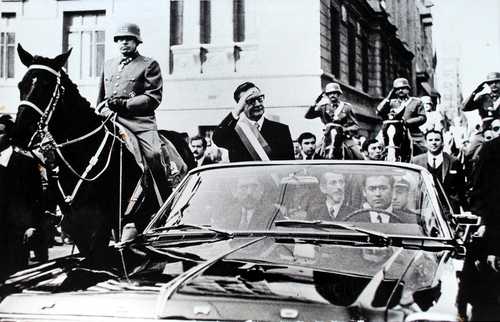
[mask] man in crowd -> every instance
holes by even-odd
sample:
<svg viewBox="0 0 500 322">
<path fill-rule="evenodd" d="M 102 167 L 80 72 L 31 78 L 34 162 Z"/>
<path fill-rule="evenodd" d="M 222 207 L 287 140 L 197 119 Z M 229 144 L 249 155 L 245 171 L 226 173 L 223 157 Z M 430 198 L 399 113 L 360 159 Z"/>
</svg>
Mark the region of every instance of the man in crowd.
<svg viewBox="0 0 500 322">
<path fill-rule="evenodd" d="M 300 147 L 300 154 L 298 157 L 299 160 L 303 160 L 322 159 L 321 155 L 319 155 L 316 151 L 316 136 L 313 134 L 309 132 L 305 132 L 298 136 L 297 141 Z"/>
<path fill-rule="evenodd" d="M 441 131 L 444 129 L 444 118 L 442 114 L 438 110 L 437 112 L 436 108 L 430 96 L 422 96 L 420 99 L 422 102 L 427 119 L 425 123 L 420 126 L 420 130 L 424 133 L 430 130 L 434 130 Z"/>
<path fill-rule="evenodd" d="M 500 72 L 492 72 L 486 75 L 486 80 L 480 83 L 467 99 L 463 102 L 463 111 L 467 111 L 478 110 L 483 123 L 482 130 L 489 129 L 492 119 L 500 117 L 500 110 L 498 107 L 500 104 Z"/>
<path fill-rule="evenodd" d="M 325 132 L 330 131 L 329 123 L 335 123 L 343 126 L 345 138 L 344 141 L 345 146 L 350 149 L 356 159 L 363 159 L 359 145 L 351 138 L 358 134 L 359 126 L 355 119 L 352 106 L 348 103 L 340 100 L 340 98 L 343 93 L 339 84 L 332 82 L 326 85 L 324 92 L 321 93 L 316 100 L 314 105 L 309 108 L 305 115 L 306 119 L 320 118 L 325 127 Z"/>
<path fill-rule="evenodd" d="M 196 162 L 198 167 L 199 166 L 206 165 L 215 163 L 206 153 L 207 146 L 207 142 L 205 138 L 201 136 L 198 135 L 193 137 L 190 140 L 190 146 Z"/>
<path fill-rule="evenodd" d="M 250 82 L 245 82 L 237 87 L 233 96 L 237 104 L 233 110 L 223 119 L 214 132 L 213 137 L 213 142 L 218 146 L 228 150 L 229 158 L 230 162 L 261 160 L 294 160 L 294 150 L 290 132 L 287 125 L 267 119 L 264 115 L 264 95 L 256 85 Z"/>
<path fill-rule="evenodd" d="M 140 55 L 136 48 L 143 42 L 138 25 L 131 23 L 124 23 L 118 28 L 113 37 L 114 41 L 117 45 L 121 56 L 106 62 L 100 81 L 97 103 L 106 102 L 100 113 L 104 115 L 108 114 L 110 110 L 117 114 L 117 121 L 132 131 L 138 139 L 142 153 L 146 161 L 146 173 L 150 174 L 154 184 L 148 187 L 149 192 L 154 192 L 161 205 L 170 193 L 171 189 L 168 183 L 167 170 L 161 151 L 161 143 L 156 124 L 155 109 L 159 106 L 162 99 L 163 82 L 159 64 L 154 59 Z M 158 191 L 152 186 L 156 184 Z"/>
<path fill-rule="evenodd" d="M 352 217 L 352 221 L 364 221 L 376 223 L 396 223 L 400 222 L 407 223 L 416 223 L 417 221 L 415 214 L 409 213 L 401 209 L 395 209 L 392 205 L 394 185 L 395 179 L 389 175 L 370 174 L 365 177 L 363 183 L 363 195 L 367 201 L 362 207 L 366 209 L 374 209 L 373 211 L 369 211 L 362 213 L 358 216 Z"/>
<path fill-rule="evenodd" d="M 469 262 L 476 264 L 464 266 L 469 269 L 463 278 L 468 285 L 467 294 L 472 305 L 472 321 L 500 321 L 500 307 L 498 303 L 498 293 L 500 265 L 500 192 L 496 184 L 500 179 L 500 138 L 496 137 L 491 141 L 483 143 L 479 156 L 473 179 L 473 186 L 471 200 L 471 210 L 482 218 L 482 222 L 485 226 L 481 247 L 467 254 L 473 259 Z"/>
<path fill-rule="evenodd" d="M 409 194 L 411 186 L 410 182 L 402 177 L 396 179 L 394 185 L 394 189 L 393 193 L 392 204 L 393 210 L 398 211 L 412 212 L 409 207 Z"/>
<path fill-rule="evenodd" d="M 364 155 L 366 160 L 381 161 L 385 160 L 384 159 L 384 153 L 385 147 L 383 143 L 375 139 L 368 139 L 363 142 L 362 149 L 362 151 Z"/>
<path fill-rule="evenodd" d="M 241 176 L 236 179 L 236 185 L 232 191 L 234 199 L 224 208 L 222 213 L 229 213 L 229 216 L 219 216 L 218 220 L 221 221 L 216 226 L 228 229 L 246 230 L 253 229 L 264 229 L 272 218 L 276 213 L 276 209 L 266 202 L 265 188 L 265 184 L 262 179 L 255 176 Z"/>
<path fill-rule="evenodd" d="M 432 130 L 425 134 L 426 145 L 428 150 L 426 154 L 420 155 L 412 159 L 412 163 L 419 165 L 429 170 L 433 176 L 434 180 L 441 183 L 450 201 L 454 211 L 456 213 L 460 212 L 460 206 L 466 207 L 465 198 L 465 178 L 462 165 L 460 163 L 457 159 L 445 152 L 443 152 L 443 132 Z"/>
<path fill-rule="evenodd" d="M 393 83 L 393 88 L 388 95 L 377 107 L 377 114 L 384 120 L 400 120 L 409 129 L 411 138 L 413 142 L 414 156 L 425 152 L 425 148 L 423 134 L 419 127 L 426 122 L 426 116 L 423 104 L 419 98 L 409 96 L 411 88 L 407 79 L 405 78 L 396 78 Z"/>
<path fill-rule="evenodd" d="M 346 192 L 346 180 L 344 174 L 332 172 L 324 172 L 320 178 L 320 189 L 323 194 L 323 198 L 320 198 L 320 201 L 325 207 L 320 208 L 324 211 L 319 212 L 319 218 L 313 218 L 315 219 L 331 221 L 341 221 L 345 220 L 346 216 L 355 211 L 355 209 L 348 205 L 345 194 Z"/>
</svg>

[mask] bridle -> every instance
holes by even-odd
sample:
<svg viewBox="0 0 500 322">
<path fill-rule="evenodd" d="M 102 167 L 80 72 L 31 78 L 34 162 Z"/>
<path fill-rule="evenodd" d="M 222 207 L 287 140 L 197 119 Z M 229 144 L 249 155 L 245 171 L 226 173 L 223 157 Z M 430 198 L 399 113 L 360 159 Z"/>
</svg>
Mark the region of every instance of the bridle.
<svg viewBox="0 0 500 322">
<path fill-rule="evenodd" d="M 54 110 L 58 103 L 61 96 L 64 92 L 64 88 L 61 84 L 61 73 L 47 66 L 38 64 L 33 64 L 28 67 L 28 72 L 31 70 L 43 70 L 47 71 L 56 76 L 56 85 L 54 89 L 50 99 L 45 109 L 41 109 L 34 103 L 28 100 L 21 100 L 18 106 L 26 106 L 30 107 L 40 115 L 40 119 L 37 124 L 37 129 L 31 138 L 28 146 L 28 150 L 31 150 L 32 145 L 35 138 L 41 135 L 42 141 L 48 132 L 48 125 L 52 117 Z"/>
<path fill-rule="evenodd" d="M 62 195 L 65 202 L 69 204 L 72 202 L 77 192 L 83 181 L 94 181 L 100 177 L 107 169 L 110 163 L 112 153 L 115 141 L 120 139 L 115 132 L 111 133 L 105 125 L 114 115 L 110 115 L 105 119 L 101 123 L 98 127 L 87 133 L 77 138 L 58 144 L 53 137 L 48 128 L 55 109 L 61 97 L 64 93 L 65 89 L 61 82 L 61 73 L 50 67 L 38 64 L 28 66 L 28 70 L 45 70 L 56 76 L 56 84 L 46 108 L 42 110 L 34 103 L 28 100 L 21 100 L 19 106 L 27 106 L 31 108 L 39 114 L 40 118 L 37 124 L 37 129 L 32 136 L 26 150 L 16 146 L 16 151 L 36 159 L 44 166 L 49 168 L 52 176 L 55 180 Z M 90 159 L 86 168 L 82 174 L 79 174 L 63 155 L 61 148 L 84 140 L 103 130 L 105 130 L 105 134 L 95 154 Z M 55 154 L 57 154 L 66 166 L 79 180 L 70 195 L 65 194 L 59 180 L 58 174 L 60 169 L 55 163 Z M 88 174 L 97 163 L 107 141 L 110 135 L 112 138 L 111 146 L 104 167 L 93 178 L 87 178 Z M 35 145 L 35 139 L 40 137 L 40 142 Z M 46 160 L 51 160 L 51 164 L 46 164 Z"/>
</svg>

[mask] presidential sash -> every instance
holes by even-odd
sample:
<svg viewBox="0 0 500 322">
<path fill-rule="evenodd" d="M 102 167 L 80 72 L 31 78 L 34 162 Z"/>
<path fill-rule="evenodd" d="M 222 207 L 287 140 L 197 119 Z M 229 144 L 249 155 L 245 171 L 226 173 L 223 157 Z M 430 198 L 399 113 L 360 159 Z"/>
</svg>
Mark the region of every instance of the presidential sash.
<svg viewBox="0 0 500 322">
<path fill-rule="evenodd" d="M 241 140 L 243 144 L 250 154 L 253 160 L 259 160 L 266 161 L 270 160 L 271 149 L 269 145 L 259 131 L 248 119 L 244 118 L 240 118 L 235 126 L 235 130 Z"/>
</svg>

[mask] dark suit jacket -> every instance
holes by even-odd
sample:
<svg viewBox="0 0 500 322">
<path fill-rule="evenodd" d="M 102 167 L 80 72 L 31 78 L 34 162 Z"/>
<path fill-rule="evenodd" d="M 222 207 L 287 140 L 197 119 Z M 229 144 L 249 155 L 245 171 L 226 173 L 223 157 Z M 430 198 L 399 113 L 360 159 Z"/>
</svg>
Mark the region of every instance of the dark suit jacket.
<svg viewBox="0 0 500 322">
<path fill-rule="evenodd" d="M 472 210 L 483 219 L 486 226 L 486 231 L 484 237 L 486 247 L 486 251 L 490 254 L 500 256 L 500 190 L 497 183 L 500 182 L 500 137 L 488 142 L 484 143 L 479 155 L 478 162 L 473 180 L 472 201 Z"/>
<path fill-rule="evenodd" d="M 393 210 L 392 212 L 400 221 L 400 222 L 396 220 L 389 216 L 389 223 L 410 223 L 414 224 L 418 223 L 418 214 L 410 210 L 397 209 L 399 210 Z M 366 210 L 368 211 L 360 213 L 360 215 L 356 215 L 347 220 L 354 222 L 371 222 L 371 218 L 370 216 L 369 209 Z"/>
<path fill-rule="evenodd" d="M 257 229 L 257 230 L 266 229 L 269 222 L 276 213 L 277 216 L 276 220 L 282 219 L 280 217 L 278 218 L 279 213 L 278 209 L 271 205 L 267 205 L 261 204 L 254 210 L 248 226 L 248 230 Z M 238 230 L 242 218 L 241 217 L 243 213 L 241 205 L 235 200 L 234 202 L 228 204 L 230 207 L 224 207 L 223 210 L 226 216 L 224 216 L 223 221 L 218 223 L 216 226 L 231 230 Z"/>
<path fill-rule="evenodd" d="M 218 126 L 214 132 L 213 137 L 214 143 L 218 146 L 228 150 L 229 159 L 231 162 L 246 161 L 253 161 L 253 160 L 250 154 L 243 144 L 235 130 L 235 127 L 238 120 L 233 117 L 232 113 L 229 113 Z M 294 150 L 290 132 L 287 125 L 269 120 L 265 118 L 260 132 L 271 148 L 270 160 L 294 160 Z"/>
<path fill-rule="evenodd" d="M 200 166 L 208 165 L 213 164 L 217 163 L 216 162 L 212 160 L 212 159 L 205 155 L 202 161 Z"/>
<path fill-rule="evenodd" d="M 426 122 L 426 116 L 424 108 L 421 100 L 415 97 L 410 97 L 409 99 L 410 101 L 403 111 L 397 114 L 400 117 L 396 117 L 396 119 L 404 119 L 409 130 L 412 136 L 421 136 L 423 135 L 419 127 Z M 397 109 L 400 105 L 400 101 L 396 99 L 392 99 L 390 100 L 386 100 L 385 103 L 378 107 L 378 114 L 385 120 L 386 120 L 391 109 Z"/>
<path fill-rule="evenodd" d="M 465 175 L 461 164 L 458 159 L 457 159 L 445 152 L 443 152 L 443 162 L 441 166 L 442 170 L 442 177 L 443 179 L 441 183 L 453 208 L 454 212 L 457 213 L 460 211 L 460 206 L 467 207 L 465 195 Z M 428 169 L 427 153 L 416 156 L 410 162 L 416 164 Z"/>
<path fill-rule="evenodd" d="M 310 212 L 310 213 L 307 219 L 312 220 L 335 221 L 344 221 L 347 215 L 348 215 L 355 211 L 356 209 L 348 205 L 344 201 L 339 209 L 336 218 L 332 217 L 329 212 L 326 203 L 326 195 L 324 195 L 320 200 L 318 208 L 316 212 Z"/>
</svg>

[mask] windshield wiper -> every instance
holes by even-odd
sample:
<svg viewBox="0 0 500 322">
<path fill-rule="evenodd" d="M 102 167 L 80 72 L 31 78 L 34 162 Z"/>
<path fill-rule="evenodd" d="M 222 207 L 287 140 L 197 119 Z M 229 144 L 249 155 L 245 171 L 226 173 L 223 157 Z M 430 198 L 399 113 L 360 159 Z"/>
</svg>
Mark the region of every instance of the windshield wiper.
<svg viewBox="0 0 500 322">
<path fill-rule="evenodd" d="M 223 230 L 217 229 L 207 225 L 182 224 L 178 224 L 178 225 L 159 227 L 151 230 L 146 233 L 147 236 L 151 233 L 156 233 L 173 230 L 194 229 L 198 230 L 209 231 L 214 232 L 223 236 L 224 237 L 229 238 L 233 238 L 234 234 L 232 232 L 228 232 Z"/>
<path fill-rule="evenodd" d="M 387 246 L 391 244 L 391 238 L 385 234 L 377 231 L 361 228 L 355 226 L 332 222 L 327 222 L 319 220 L 312 221 L 304 220 L 280 220 L 273 223 L 277 227 L 294 227 L 315 228 L 319 229 L 332 228 L 340 228 L 356 232 L 362 233 L 369 236 L 370 242 L 379 245 Z"/>
</svg>

